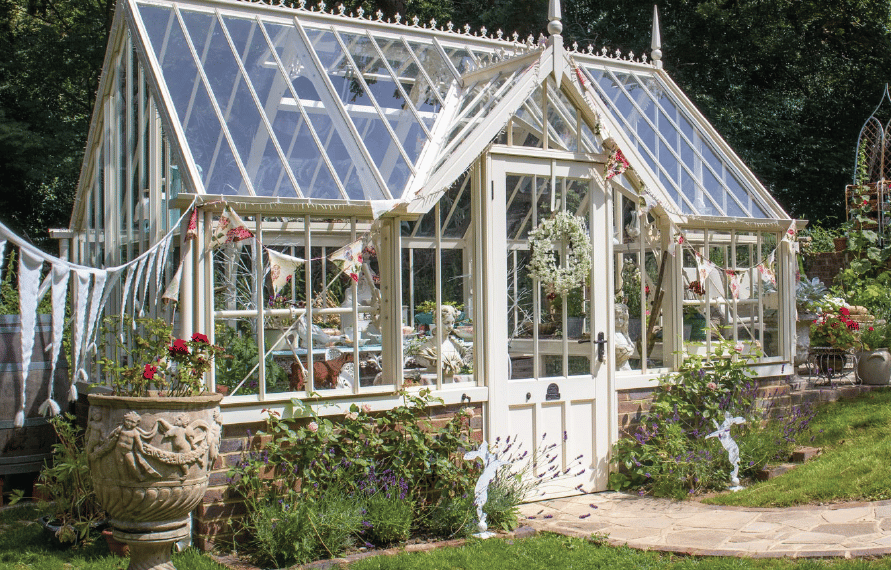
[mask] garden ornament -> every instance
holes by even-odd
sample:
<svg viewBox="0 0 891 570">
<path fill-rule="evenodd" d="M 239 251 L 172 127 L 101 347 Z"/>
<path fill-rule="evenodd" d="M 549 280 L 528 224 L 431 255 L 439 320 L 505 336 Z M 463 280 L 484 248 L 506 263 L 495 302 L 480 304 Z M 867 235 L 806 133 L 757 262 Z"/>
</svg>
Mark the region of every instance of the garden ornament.
<svg viewBox="0 0 891 570">
<path fill-rule="evenodd" d="M 464 460 L 471 461 L 478 458 L 483 461 L 484 467 L 482 472 L 479 477 L 474 490 L 474 503 L 476 507 L 478 519 L 478 528 L 480 532 L 473 536 L 485 539 L 493 536 L 496 534 L 487 531 L 486 515 L 483 508 L 488 499 L 488 489 L 489 485 L 496 475 L 499 468 L 509 463 L 502 461 L 496 455 L 491 453 L 487 442 L 483 441 L 476 451 L 467 452 L 464 456 Z"/>
<path fill-rule="evenodd" d="M 725 411 L 725 415 L 723 423 L 719 425 L 716 420 L 712 420 L 717 430 L 705 436 L 706 439 L 716 437 L 728 453 L 730 463 L 733 467 L 730 479 L 731 485 L 729 489 L 734 491 L 742 489 L 738 477 L 740 455 L 737 443 L 731 438 L 730 431 L 731 426 L 735 424 L 743 424 L 746 420 L 741 417 L 735 417 Z"/>
</svg>

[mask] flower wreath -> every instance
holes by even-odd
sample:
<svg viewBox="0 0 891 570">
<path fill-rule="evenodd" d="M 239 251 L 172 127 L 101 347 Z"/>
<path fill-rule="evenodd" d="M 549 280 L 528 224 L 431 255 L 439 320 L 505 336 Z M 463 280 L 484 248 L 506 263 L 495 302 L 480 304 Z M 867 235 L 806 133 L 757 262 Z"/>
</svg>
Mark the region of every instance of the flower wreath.
<svg viewBox="0 0 891 570">
<path fill-rule="evenodd" d="M 584 218 L 560 211 L 552 218 L 543 221 L 528 234 L 531 251 L 530 275 L 538 279 L 544 285 L 560 295 L 564 295 L 574 288 L 583 285 L 589 277 L 591 270 L 590 242 Z M 558 267 L 557 254 L 554 250 L 554 243 L 566 242 L 565 267 Z"/>
</svg>

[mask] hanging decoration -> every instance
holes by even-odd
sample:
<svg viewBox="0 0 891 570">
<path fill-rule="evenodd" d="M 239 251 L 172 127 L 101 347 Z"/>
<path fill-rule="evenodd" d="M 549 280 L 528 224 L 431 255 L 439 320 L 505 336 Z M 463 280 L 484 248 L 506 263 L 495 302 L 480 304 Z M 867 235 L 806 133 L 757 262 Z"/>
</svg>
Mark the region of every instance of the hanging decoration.
<svg viewBox="0 0 891 570">
<path fill-rule="evenodd" d="M 20 301 L 20 320 L 21 324 L 20 341 L 22 362 L 21 363 L 21 382 L 20 405 L 15 415 L 14 426 L 19 428 L 24 426 L 26 400 L 26 387 L 34 344 L 34 338 L 36 321 L 37 299 L 35 293 L 40 283 L 40 271 L 43 263 L 41 259 L 35 258 L 31 252 L 23 250 L 19 257 L 19 273 L 18 286 Z"/>
<path fill-rule="evenodd" d="M 274 295 L 291 280 L 298 266 L 304 263 L 304 259 L 283 254 L 272 249 L 267 249 L 267 253 L 269 258 L 269 269 Z"/>
<path fill-rule="evenodd" d="M 591 271 L 590 242 L 584 218 L 564 212 L 559 212 L 553 217 L 543 221 L 529 233 L 529 242 L 531 250 L 530 275 L 537 279 L 550 290 L 559 295 L 563 295 L 575 288 L 583 285 L 589 277 Z M 555 245 L 566 244 L 563 266 L 558 266 L 557 254 L 554 250 Z"/>
<path fill-rule="evenodd" d="M 623 174 L 631 165 L 617 146 L 610 154 L 605 169 L 605 180 L 609 180 L 615 176 Z"/>
<path fill-rule="evenodd" d="M 342 271 L 345 273 L 355 282 L 359 282 L 359 273 L 362 263 L 362 251 L 364 247 L 364 239 L 360 238 L 332 253 L 328 258 L 331 262 L 343 262 Z"/>
<path fill-rule="evenodd" d="M 212 249 L 224 244 L 237 242 L 255 237 L 240 217 L 229 205 L 226 205 L 217 222 L 214 228 L 208 249 Z"/>
</svg>

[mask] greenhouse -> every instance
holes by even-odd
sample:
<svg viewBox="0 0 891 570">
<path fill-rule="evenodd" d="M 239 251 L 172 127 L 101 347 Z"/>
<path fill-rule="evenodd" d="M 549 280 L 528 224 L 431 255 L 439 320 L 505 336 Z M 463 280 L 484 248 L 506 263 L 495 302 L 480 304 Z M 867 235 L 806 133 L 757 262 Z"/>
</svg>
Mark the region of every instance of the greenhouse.
<svg viewBox="0 0 891 570">
<path fill-rule="evenodd" d="M 70 228 L 56 233 L 70 262 L 109 271 L 77 278 L 74 310 L 89 324 L 76 340 L 73 368 L 82 383 L 99 375 L 88 345 L 99 314 L 173 318 L 183 336 L 202 331 L 231 355 L 216 362 L 208 388 L 222 393 L 223 427 L 257 423 L 271 410 L 288 417 L 296 397 L 326 415 L 344 415 L 353 403 L 385 410 L 401 401 L 400 391 L 429 389 L 448 406 L 473 405 L 482 411 L 483 437 L 555 442 L 563 458 L 590 457 L 590 467 L 568 487 L 605 490 L 610 449 L 619 434 L 619 394 L 653 386 L 659 376 L 678 368 L 684 354 L 708 354 L 719 341 L 756 356 L 759 376 L 791 374 L 794 351 L 795 235 L 801 224 L 790 218 L 662 68 L 658 20 L 654 14 L 652 52 L 642 55 L 562 44 L 559 1 L 551 1 L 547 36 L 522 38 L 506 33 L 328 7 L 225 0 L 120 0 L 115 15 Z"/>
</svg>

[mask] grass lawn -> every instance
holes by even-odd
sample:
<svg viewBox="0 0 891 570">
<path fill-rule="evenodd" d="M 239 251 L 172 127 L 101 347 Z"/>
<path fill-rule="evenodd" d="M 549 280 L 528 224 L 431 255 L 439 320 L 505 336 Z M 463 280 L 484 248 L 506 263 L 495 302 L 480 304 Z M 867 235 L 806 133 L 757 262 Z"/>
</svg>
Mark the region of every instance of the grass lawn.
<svg viewBox="0 0 891 570">
<path fill-rule="evenodd" d="M 891 499 L 891 390 L 872 391 L 855 399 L 826 404 L 820 407 L 812 424 L 814 439 L 810 445 L 823 448 L 822 455 L 772 480 L 753 484 L 745 490 L 710 498 L 704 501 L 713 504 L 761 507 L 780 507 L 806 504 L 862 500 L 867 501 Z"/>
<path fill-rule="evenodd" d="M 35 521 L 38 515 L 33 507 L 24 507 L 7 509 L 0 512 L 0 570 L 125 570 L 130 559 L 111 556 L 104 540 L 101 536 L 90 546 L 76 549 L 56 547 L 50 544 L 43 533 L 43 528 Z M 177 570 L 224 570 L 224 568 L 200 552 L 191 549 L 172 557 Z"/>
<path fill-rule="evenodd" d="M 512 540 L 491 539 L 484 541 L 473 541 L 462 547 L 443 549 L 427 552 L 374 557 L 351 564 L 348 570 L 568 570 L 572 569 L 637 570 L 724 570 L 747 569 L 782 570 L 875 570 L 891 568 L 891 558 L 868 560 L 802 560 L 780 559 L 698 558 L 639 551 L 625 547 L 600 546 L 590 541 L 551 534 L 544 534 L 533 538 Z"/>
</svg>

